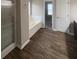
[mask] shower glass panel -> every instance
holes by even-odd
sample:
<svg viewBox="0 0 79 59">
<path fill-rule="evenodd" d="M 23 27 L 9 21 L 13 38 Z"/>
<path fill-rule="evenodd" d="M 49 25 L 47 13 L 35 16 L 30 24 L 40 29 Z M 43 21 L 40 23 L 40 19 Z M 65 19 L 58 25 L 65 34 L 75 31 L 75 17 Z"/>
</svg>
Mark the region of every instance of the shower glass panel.
<svg viewBox="0 0 79 59">
<path fill-rule="evenodd" d="M 14 4 L 12 0 L 1 0 L 1 49 L 2 51 L 7 47 L 14 42 Z"/>
</svg>

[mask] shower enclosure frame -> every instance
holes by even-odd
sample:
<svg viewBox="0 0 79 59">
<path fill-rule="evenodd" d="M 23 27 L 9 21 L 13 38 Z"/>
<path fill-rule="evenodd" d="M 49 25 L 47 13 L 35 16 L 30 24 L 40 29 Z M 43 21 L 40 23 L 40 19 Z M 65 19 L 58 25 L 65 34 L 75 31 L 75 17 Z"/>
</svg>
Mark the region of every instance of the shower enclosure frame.
<svg viewBox="0 0 79 59">
<path fill-rule="evenodd" d="M 1 58 L 3 58 L 16 47 L 16 0 L 12 0 L 12 1 L 14 5 L 13 8 L 14 6 L 14 17 L 13 15 L 14 23 L 14 42 L 9 45 L 4 49 L 3 50 L 2 52 L 1 50 Z"/>
</svg>

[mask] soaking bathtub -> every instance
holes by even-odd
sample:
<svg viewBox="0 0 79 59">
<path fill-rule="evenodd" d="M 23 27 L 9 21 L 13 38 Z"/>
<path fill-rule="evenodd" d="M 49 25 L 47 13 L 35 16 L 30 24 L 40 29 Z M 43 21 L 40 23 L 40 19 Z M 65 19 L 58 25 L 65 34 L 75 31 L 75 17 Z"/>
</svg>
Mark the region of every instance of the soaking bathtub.
<svg viewBox="0 0 79 59">
<path fill-rule="evenodd" d="M 41 21 L 36 21 L 31 18 L 29 22 L 29 38 L 30 38 L 40 29 L 42 25 L 41 26 Z"/>
</svg>

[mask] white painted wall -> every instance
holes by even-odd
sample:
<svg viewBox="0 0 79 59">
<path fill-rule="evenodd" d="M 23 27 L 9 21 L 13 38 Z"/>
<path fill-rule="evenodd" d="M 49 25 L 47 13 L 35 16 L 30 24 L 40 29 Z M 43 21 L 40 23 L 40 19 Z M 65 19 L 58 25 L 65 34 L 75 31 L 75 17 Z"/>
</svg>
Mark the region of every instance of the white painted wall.
<svg viewBox="0 0 79 59">
<path fill-rule="evenodd" d="M 21 44 L 23 45 L 29 38 L 29 20 L 28 7 L 28 0 L 21 0 L 21 37 L 22 41 Z"/>
<path fill-rule="evenodd" d="M 68 0 L 56 0 L 56 17 L 55 26 L 57 31 L 59 31 L 66 32 L 66 31 L 69 26 L 70 21 L 69 18 L 70 12 L 69 14 L 69 9 Z"/>
<path fill-rule="evenodd" d="M 36 19 L 34 20 L 40 21 L 38 20 L 42 21 L 43 19 L 43 0 L 32 0 L 32 17 Z"/>
<path fill-rule="evenodd" d="M 77 23 L 77 0 L 71 0 L 70 5 L 70 18 L 73 23 L 74 19 Z"/>
<path fill-rule="evenodd" d="M 66 32 L 70 33 L 68 32 L 69 30 L 69 26 L 73 20 L 76 20 L 76 10 L 77 12 L 76 7 L 76 0 L 56 0 L 56 15 L 55 28 L 57 31 Z M 72 29 L 73 31 L 74 27 L 74 25 Z"/>
<path fill-rule="evenodd" d="M 17 32 L 16 30 L 17 38 L 16 43 L 19 48 L 21 49 L 29 39 L 29 20 L 28 7 L 28 0 L 17 0 L 16 3 L 16 26 Z"/>
<path fill-rule="evenodd" d="M 56 0 L 52 0 L 53 5 L 52 9 L 53 8 L 52 12 L 53 10 L 52 21 L 52 30 L 56 29 L 55 28 L 55 23 L 56 19 L 55 21 L 56 15 Z"/>
</svg>

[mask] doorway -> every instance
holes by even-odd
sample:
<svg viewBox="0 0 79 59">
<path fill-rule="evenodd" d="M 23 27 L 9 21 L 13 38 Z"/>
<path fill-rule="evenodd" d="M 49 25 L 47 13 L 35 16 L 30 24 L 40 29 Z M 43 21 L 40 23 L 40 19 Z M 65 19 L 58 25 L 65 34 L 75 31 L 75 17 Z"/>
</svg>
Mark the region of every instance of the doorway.
<svg viewBox="0 0 79 59">
<path fill-rule="evenodd" d="M 53 10 L 53 6 L 52 2 L 45 2 L 45 28 L 52 29 L 52 18 Z"/>
</svg>

